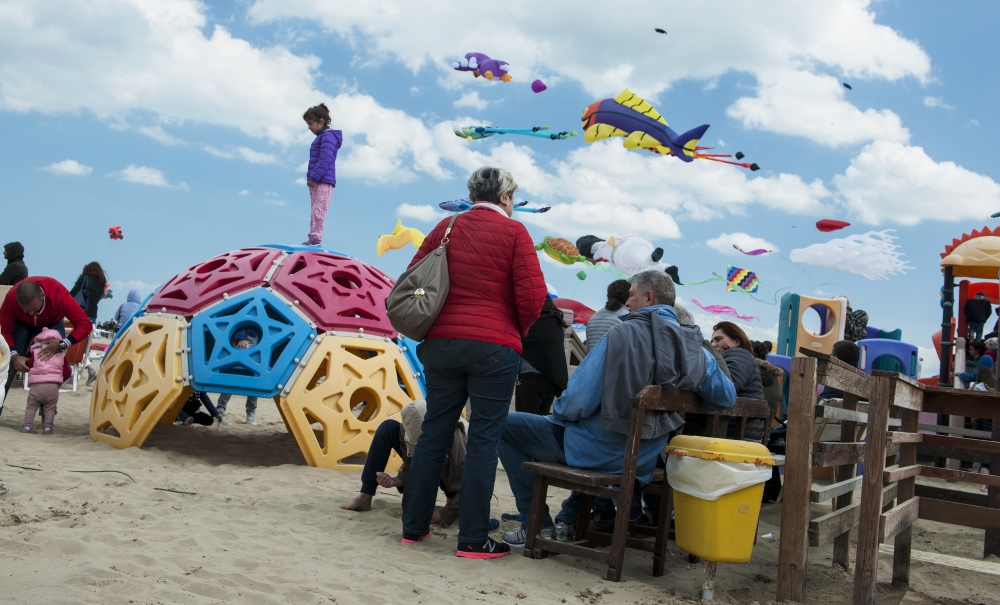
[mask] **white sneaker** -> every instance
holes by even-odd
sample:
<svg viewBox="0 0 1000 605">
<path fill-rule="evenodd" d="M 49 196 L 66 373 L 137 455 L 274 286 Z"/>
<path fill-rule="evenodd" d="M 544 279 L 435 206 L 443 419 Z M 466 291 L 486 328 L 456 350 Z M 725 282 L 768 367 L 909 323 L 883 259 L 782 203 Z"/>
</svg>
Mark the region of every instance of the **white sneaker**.
<svg viewBox="0 0 1000 605">
<path fill-rule="evenodd" d="M 225 425 L 229 425 L 230 423 L 227 416 L 225 412 L 220 412 L 221 416 L 221 419 L 220 424 Z"/>
<path fill-rule="evenodd" d="M 503 533 L 503 541 L 512 547 L 517 548 L 522 548 L 525 546 L 527 535 L 525 527 L 521 527 L 516 530 Z M 553 528 L 546 528 L 541 531 L 541 537 L 547 539 L 551 539 L 553 535 Z"/>
<path fill-rule="evenodd" d="M 247 413 L 245 423 L 248 425 L 255 425 L 257 424 L 254 411 L 249 413 Z"/>
</svg>

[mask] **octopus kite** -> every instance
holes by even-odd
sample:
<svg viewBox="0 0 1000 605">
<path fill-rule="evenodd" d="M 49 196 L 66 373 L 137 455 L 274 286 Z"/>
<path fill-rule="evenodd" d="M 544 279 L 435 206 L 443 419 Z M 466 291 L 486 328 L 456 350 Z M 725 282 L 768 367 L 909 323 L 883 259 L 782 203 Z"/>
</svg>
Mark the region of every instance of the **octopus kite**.
<svg viewBox="0 0 1000 605">
<path fill-rule="evenodd" d="M 734 165 L 756 171 L 760 167 L 755 163 L 736 162 L 724 159 L 732 156 L 728 154 L 707 154 L 702 152 L 711 148 L 697 146 L 698 142 L 710 126 L 705 123 L 680 135 L 669 127 L 666 121 L 653 106 L 627 88 L 615 98 L 604 99 L 591 104 L 583 111 L 582 124 L 587 142 L 613 137 L 625 137 L 624 147 L 631 149 L 644 149 L 664 155 L 672 155 L 687 163 L 697 159 L 713 161 Z"/>
<path fill-rule="evenodd" d="M 113 240 L 123 240 L 124 236 L 123 237 L 122 229 L 120 225 L 108 227 L 109 238 Z"/>
<path fill-rule="evenodd" d="M 464 60 L 453 63 L 453 68 L 457 71 L 472 72 L 477 79 L 480 75 L 491 81 L 496 78 L 503 82 L 509 82 L 512 78 L 504 67 L 508 65 L 508 62 L 493 59 L 482 53 L 467 53 Z"/>
</svg>

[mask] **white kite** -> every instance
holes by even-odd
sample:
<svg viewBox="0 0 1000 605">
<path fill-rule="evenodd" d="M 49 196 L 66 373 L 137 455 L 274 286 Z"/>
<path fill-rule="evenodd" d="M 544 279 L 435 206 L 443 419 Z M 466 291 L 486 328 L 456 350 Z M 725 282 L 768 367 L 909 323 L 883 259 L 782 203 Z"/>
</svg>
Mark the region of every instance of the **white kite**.
<svg viewBox="0 0 1000 605">
<path fill-rule="evenodd" d="M 791 250 L 790 261 L 824 267 L 863 276 L 871 280 L 886 279 L 892 274 L 901 273 L 913 268 L 901 259 L 902 253 L 896 251 L 899 247 L 893 243 L 897 238 L 888 234 L 895 231 L 891 229 L 883 231 L 872 231 L 859 235 L 853 235 L 840 239 L 834 239 L 825 243 L 815 244 L 803 249 Z"/>
</svg>

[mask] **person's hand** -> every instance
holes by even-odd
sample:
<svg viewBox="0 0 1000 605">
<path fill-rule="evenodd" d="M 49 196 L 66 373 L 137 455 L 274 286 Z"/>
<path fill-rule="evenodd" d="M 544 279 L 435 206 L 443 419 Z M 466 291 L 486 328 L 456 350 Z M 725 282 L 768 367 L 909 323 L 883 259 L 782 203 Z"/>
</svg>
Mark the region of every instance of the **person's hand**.
<svg viewBox="0 0 1000 605">
<path fill-rule="evenodd" d="M 50 339 L 51 340 L 41 341 L 43 345 L 39 351 L 39 359 L 44 361 L 49 359 L 60 352 L 60 340 Z"/>
<path fill-rule="evenodd" d="M 246 339 L 238 341 L 235 345 L 235 347 L 239 349 L 245 349 L 249 348 L 249 344 L 247 340 Z"/>
<path fill-rule="evenodd" d="M 310 187 L 314 186 L 316 183 L 315 181 L 309 180 L 307 182 L 307 186 Z"/>
<path fill-rule="evenodd" d="M 12 360 L 14 368 L 16 372 L 25 373 L 29 372 L 29 368 L 27 364 L 29 359 L 28 357 L 18 355 L 14 356 Z"/>
<path fill-rule="evenodd" d="M 379 485 L 385 488 L 399 488 L 403 487 L 403 481 L 384 472 L 378 472 L 376 475 L 376 480 Z"/>
</svg>

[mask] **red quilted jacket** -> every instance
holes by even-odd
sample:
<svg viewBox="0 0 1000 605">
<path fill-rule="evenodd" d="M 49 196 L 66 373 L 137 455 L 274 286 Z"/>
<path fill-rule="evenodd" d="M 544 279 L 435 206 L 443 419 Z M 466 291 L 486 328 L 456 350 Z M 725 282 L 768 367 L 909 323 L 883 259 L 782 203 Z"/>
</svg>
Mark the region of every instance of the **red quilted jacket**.
<svg viewBox="0 0 1000 605">
<path fill-rule="evenodd" d="M 449 295 L 437 320 L 427 334 L 426 338 L 456 338 L 497 343 L 522 352 L 521 338 L 539 316 L 546 293 L 546 287 L 535 249 L 524 225 L 489 208 L 478 206 L 458 217 L 449 238 L 448 251 L 450 286 Z M 410 263 L 410 267 L 439 245 L 450 218 L 442 221 L 431 231 Z"/>
</svg>

